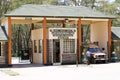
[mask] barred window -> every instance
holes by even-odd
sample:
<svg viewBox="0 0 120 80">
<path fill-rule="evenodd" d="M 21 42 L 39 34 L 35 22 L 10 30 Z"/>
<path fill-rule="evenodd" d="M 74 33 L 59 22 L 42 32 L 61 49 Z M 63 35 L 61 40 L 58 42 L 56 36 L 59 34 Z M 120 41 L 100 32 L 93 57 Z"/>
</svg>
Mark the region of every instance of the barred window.
<svg viewBox="0 0 120 80">
<path fill-rule="evenodd" d="M 75 51 L 75 40 L 73 39 L 64 39 L 63 44 L 63 52 L 66 53 L 74 53 Z"/>
<path fill-rule="evenodd" d="M 0 57 L 1 55 L 1 41 L 0 43 Z"/>
<path fill-rule="evenodd" d="M 34 53 L 37 53 L 37 44 L 35 39 L 34 42 Z"/>
<path fill-rule="evenodd" d="M 39 53 L 42 53 L 42 40 L 38 40 L 38 48 L 39 46 L 38 50 L 39 48 Z"/>
</svg>

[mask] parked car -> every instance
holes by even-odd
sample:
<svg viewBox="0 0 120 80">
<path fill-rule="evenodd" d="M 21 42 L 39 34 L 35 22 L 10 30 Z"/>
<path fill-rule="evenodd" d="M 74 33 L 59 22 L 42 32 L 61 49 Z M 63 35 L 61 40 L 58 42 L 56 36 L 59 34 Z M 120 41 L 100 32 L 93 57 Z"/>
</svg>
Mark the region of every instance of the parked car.
<svg viewBox="0 0 120 80">
<path fill-rule="evenodd" d="M 107 54 L 102 52 L 101 51 L 97 45 L 93 44 L 90 44 L 88 45 L 89 49 L 90 53 L 91 51 L 91 62 L 94 63 L 98 62 L 102 62 L 106 63 L 108 59 L 107 58 Z"/>
<path fill-rule="evenodd" d="M 106 53 L 102 53 L 99 48 L 89 48 L 89 52 L 90 51 L 92 55 L 91 54 L 91 59 L 92 61 L 90 62 L 95 63 L 98 61 L 101 62 L 107 62 L 107 57 Z"/>
</svg>

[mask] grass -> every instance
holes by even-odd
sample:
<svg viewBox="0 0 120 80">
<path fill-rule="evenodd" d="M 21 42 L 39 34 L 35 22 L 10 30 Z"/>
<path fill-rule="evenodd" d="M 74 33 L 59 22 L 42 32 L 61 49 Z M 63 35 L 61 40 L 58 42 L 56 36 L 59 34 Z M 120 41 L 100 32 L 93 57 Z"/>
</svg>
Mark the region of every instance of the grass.
<svg viewBox="0 0 120 80">
<path fill-rule="evenodd" d="M 16 76 L 20 75 L 20 74 L 11 70 L 0 70 L 2 72 L 8 75 L 12 76 Z"/>
</svg>

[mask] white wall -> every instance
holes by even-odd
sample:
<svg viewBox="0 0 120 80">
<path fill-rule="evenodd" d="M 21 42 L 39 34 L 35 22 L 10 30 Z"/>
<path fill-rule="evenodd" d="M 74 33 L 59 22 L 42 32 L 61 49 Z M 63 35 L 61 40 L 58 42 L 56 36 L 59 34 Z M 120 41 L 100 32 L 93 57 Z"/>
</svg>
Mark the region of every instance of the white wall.
<svg viewBox="0 0 120 80">
<path fill-rule="evenodd" d="M 43 29 L 35 29 L 37 30 L 32 30 L 31 37 L 33 45 L 33 63 L 38 63 L 43 64 L 43 53 L 38 53 L 38 42 L 39 40 L 43 40 Z M 37 48 L 37 53 L 34 53 L 34 40 L 36 40 Z"/>
<path fill-rule="evenodd" d="M 107 51 L 107 47 L 108 35 L 108 22 L 106 21 L 103 22 L 98 22 L 91 24 L 91 26 L 90 30 L 91 28 L 90 32 L 91 30 L 90 34 L 91 38 L 90 36 L 91 42 L 93 42 L 98 41 L 99 43 L 100 50 L 103 46 Z"/>
</svg>

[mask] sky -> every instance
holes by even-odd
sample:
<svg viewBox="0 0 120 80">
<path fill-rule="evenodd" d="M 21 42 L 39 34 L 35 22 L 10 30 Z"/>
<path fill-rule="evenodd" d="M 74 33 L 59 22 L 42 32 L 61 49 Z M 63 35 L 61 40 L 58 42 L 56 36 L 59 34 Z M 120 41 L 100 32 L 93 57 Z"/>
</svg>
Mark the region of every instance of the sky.
<svg viewBox="0 0 120 80">
<path fill-rule="evenodd" d="M 112 2 L 116 1 L 114 0 L 108 0 L 106 1 Z M 58 1 L 64 2 L 64 0 L 60 0 Z M 79 0 L 75 0 L 77 1 Z"/>
<path fill-rule="evenodd" d="M 116 0 L 107 0 L 110 2 L 114 2 Z"/>
<path fill-rule="evenodd" d="M 116 0 L 105 0 L 105 1 L 114 2 Z M 97 0 L 99 1 L 103 1 L 104 0 Z"/>
</svg>

